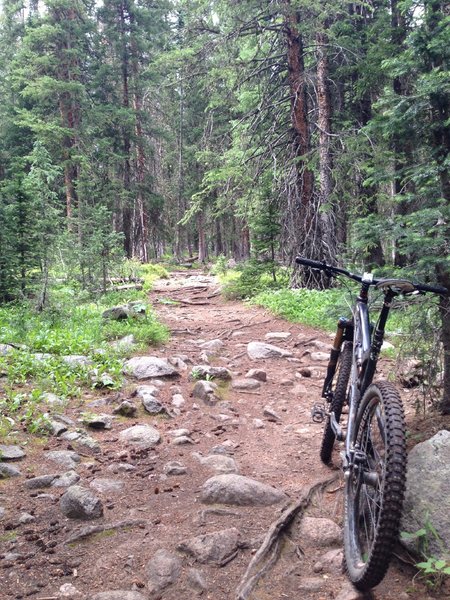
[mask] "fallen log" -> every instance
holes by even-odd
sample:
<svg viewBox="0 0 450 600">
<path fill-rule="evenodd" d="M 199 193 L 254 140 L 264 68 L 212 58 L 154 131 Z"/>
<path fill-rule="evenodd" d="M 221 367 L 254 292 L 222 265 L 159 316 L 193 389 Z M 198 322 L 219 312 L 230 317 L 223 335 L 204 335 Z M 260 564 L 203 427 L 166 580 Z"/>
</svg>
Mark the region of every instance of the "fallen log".
<svg viewBox="0 0 450 600">
<path fill-rule="evenodd" d="M 287 528 L 299 513 L 304 513 L 311 501 L 314 495 L 336 481 L 339 475 L 337 474 L 332 477 L 318 482 L 309 487 L 302 495 L 298 501 L 292 504 L 285 509 L 279 518 L 271 524 L 262 544 L 250 562 L 248 567 L 236 591 L 236 600 L 248 600 L 251 594 L 258 582 L 270 569 L 277 561 L 279 554 L 280 539 L 282 534 Z"/>
</svg>

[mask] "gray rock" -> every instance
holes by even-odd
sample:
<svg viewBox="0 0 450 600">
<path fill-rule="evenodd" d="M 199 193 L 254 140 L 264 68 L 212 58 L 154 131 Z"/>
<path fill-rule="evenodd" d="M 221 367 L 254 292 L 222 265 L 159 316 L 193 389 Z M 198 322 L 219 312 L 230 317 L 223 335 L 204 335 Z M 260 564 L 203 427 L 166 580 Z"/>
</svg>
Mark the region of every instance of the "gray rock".
<svg viewBox="0 0 450 600">
<path fill-rule="evenodd" d="M 269 421 L 278 421 L 281 419 L 277 412 L 271 407 L 269 406 L 265 406 L 263 411 L 263 415 L 267 417 Z"/>
<path fill-rule="evenodd" d="M 314 572 L 325 572 L 335 574 L 341 574 L 343 571 L 343 553 L 342 549 L 334 549 L 329 551 L 325 554 L 314 564 L 313 569 Z"/>
<path fill-rule="evenodd" d="M 174 438 L 186 436 L 189 437 L 191 434 L 190 430 L 185 428 L 179 428 L 181 429 L 169 430 L 168 433 L 169 435 Z"/>
<path fill-rule="evenodd" d="M 135 338 L 133 334 L 130 334 L 118 340 L 111 342 L 111 347 L 118 351 L 123 352 L 127 351 L 132 349 L 135 344 Z"/>
<path fill-rule="evenodd" d="M 94 595 L 89 596 L 87 600 L 148 600 L 148 596 L 136 591 L 118 590 L 114 591 L 101 592 Z"/>
<path fill-rule="evenodd" d="M 250 359 L 254 360 L 270 358 L 274 358 L 291 357 L 292 353 L 288 351 L 273 345 L 260 342 L 250 342 L 247 346 L 247 353 Z"/>
<path fill-rule="evenodd" d="M 67 355 L 62 357 L 63 361 L 70 366 L 74 367 L 79 366 L 89 366 L 93 365 L 93 363 L 92 359 L 82 355 Z"/>
<path fill-rule="evenodd" d="M 157 399 L 152 396 L 148 396 L 141 401 L 146 411 L 150 414 L 155 415 L 163 413 L 168 414 L 165 408 Z"/>
<path fill-rule="evenodd" d="M 311 360 L 314 361 L 328 361 L 330 357 L 329 353 L 321 352 L 312 352 L 310 355 Z"/>
<path fill-rule="evenodd" d="M 61 437 L 66 440 L 70 442 L 75 446 L 81 446 L 89 450 L 95 454 L 101 451 L 99 443 L 93 438 L 89 436 L 84 432 L 76 431 L 64 432 Z"/>
<path fill-rule="evenodd" d="M 69 518 L 76 519 L 89 520 L 99 518 L 103 515 L 103 507 L 101 502 L 91 491 L 80 486 L 75 485 L 69 488 L 60 498 L 60 508 L 64 515 Z"/>
<path fill-rule="evenodd" d="M 400 382 L 404 387 L 409 388 L 417 387 L 422 383 L 424 379 L 424 375 L 423 364 L 420 360 L 414 359 L 407 359 L 401 363 L 398 372 L 398 377 Z"/>
<path fill-rule="evenodd" d="M 151 600 L 159 598 L 161 592 L 176 582 L 181 574 L 181 562 L 178 557 L 164 549 L 159 549 L 149 562 L 146 570 L 148 579 L 147 584 Z"/>
<path fill-rule="evenodd" d="M 6 513 L 5 508 L 1 506 L 0 507 L 0 519 L 1 521 L 4 517 Z"/>
<path fill-rule="evenodd" d="M 201 465 L 207 467 L 213 471 L 217 473 L 238 473 L 238 468 L 235 460 L 231 457 L 224 455 L 217 454 L 213 454 L 206 457 L 200 457 L 199 459 Z"/>
<path fill-rule="evenodd" d="M 261 369 L 251 369 L 246 373 L 245 378 L 255 379 L 264 382 L 268 381 L 267 380 L 267 372 Z"/>
<path fill-rule="evenodd" d="M 172 397 L 172 405 L 176 407 L 177 408 L 182 408 L 185 404 L 186 401 L 182 395 L 183 394 L 174 394 Z"/>
<path fill-rule="evenodd" d="M 0 444 L 0 460 L 4 461 L 7 460 L 17 460 L 22 458 L 26 455 L 22 448 L 18 446 L 12 445 L 8 445 Z"/>
<path fill-rule="evenodd" d="M 171 444 L 177 446 L 189 444 L 195 444 L 194 440 L 190 437 L 186 436 L 177 436 L 179 437 L 175 437 L 172 441 Z"/>
<path fill-rule="evenodd" d="M 120 405 L 113 410 L 113 414 L 119 415 L 127 417 L 134 417 L 137 413 L 137 409 L 136 405 L 132 402 L 128 400 L 124 400 Z"/>
<path fill-rule="evenodd" d="M 143 400 L 147 398 L 148 397 L 156 397 L 158 396 L 160 392 L 160 388 L 158 386 L 154 385 L 141 385 L 136 388 L 136 389 L 133 395 L 135 395 L 139 397 L 139 398 Z"/>
<path fill-rule="evenodd" d="M 61 398 L 55 394 L 48 392 L 44 392 L 41 396 L 41 401 L 51 406 L 63 406 L 66 402 Z"/>
<path fill-rule="evenodd" d="M 430 439 L 415 446 L 409 453 L 406 490 L 403 511 L 401 530 L 406 532 L 413 533 L 425 527 L 428 520 L 436 530 L 442 541 L 437 541 L 432 534 L 428 535 L 428 555 L 439 557 L 443 556 L 443 549 L 450 549 L 450 431 L 442 430 Z M 416 541 L 403 541 L 411 551 L 417 550 Z"/>
<path fill-rule="evenodd" d="M 183 475 L 187 473 L 187 469 L 182 463 L 175 461 L 171 461 L 164 466 L 164 473 L 169 476 L 174 476 Z"/>
<path fill-rule="evenodd" d="M 127 429 L 126 429 L 119 433 L 120 440 L 125 443 L 133 446 L 137 446 L 141 448 L 151 448 L 160 442 L 161 437 L 158 431 L 153 427 L 146 425 L 136 425 Z"/>
<path fill-rule="evenodd" d="M 27 489 L 40 489 L 50 487 L 55 479 L 56 479 L 60 476 L 57 474 L 49 474 L 45 475 L 39 476 L 25 480 L 24 484 Z"/>
<path fill-rule="evenodd" d="M 240 535 L 238 530 L 234 528 L 227 529 L 208 534 L 204 534 L 180 543 L 177 547 L 178 550 L 192 557 L 198 562 L 202 564 L 209 564 L 220 567 L 225 565 L 236 557 L 240 544 Z"/>
<path fill-rule="evenodd" d="M 153 378 L 178 375 L 178 371 L 167 361 L 154 356 L 142 356 L 138 357 L 135 357 L 125 362 L 124 372 L 140 380 L 150 379 Z"/>
<path fill-rule="evenodd" d="M 13 477 L 20 476 L 21 474 L 20 470 L 10 465 L 3 463 L 0 462 L 0 480 Z"/>
<path fill-rule="evenodd" d="M 207 590 L 207 583 L 203 573 L 197 569 L 189 569 L 187 575 L 188 584 L 195 590 L 201 594 Z"/>
<path fill-rule="evenodd" d="M 123 320 L 129 317 L 131 313 L 129 307 L 125 306 L 116 306 L 105 310 L 102 314 L 102 318 L 106 319 L 115 320 Z"/>
<path fill-rule="evenodd" d="M 121 462 L 117 463 L 115 462 L 110 464 L 107 468 L 107 470 L 112 472 L 115 473 L 124 473 L 131 472 L 136 470 L 136 466 L 126 463 Z"/>
<path fill-rule="evenodd" d="M 25 513 L 21 513 L 18 519 L 18 521 L 21 525 L 26 524 L 28 524 L 35 521 L 36 519 L 34 516 L 28 513 L 24 512 Z"/>
<path fill-rule="evenodd" d="M 193 398 L 202 400 L 206 405 L 212 406 L 220 401 L 220 397 L 216 394 L 217 386 L 215 383 L 207 381 L 197 381 L 194 387 L 192 394 Z"/>
<path fill-rule="evenodd" d="M 117 493 L 121 491 L 124 487 L 124 483 L 118 480 L 106 478 L 96 478 L 90 482 L 90 486 L 98 492 L 101 493 Z"/>
<path fill-rule="evenodd" d="M 222 380 L 227 381 L 232 379 L 232 375 L 230 370 L 224 367 L 215 367 L 208 365 L 195 365 L 191 371 L 191 379 L 198 379 L 200 378 L 205 379 L 209 377 L 213 379 L 218 379 Z"/>
<path fill-rule="evenodd" d="M 111 415 L 107 414 L 85 414 L 82 419 L 83 424 L 94 429 L 104 429 L 109 430 L 112 426 L 112 419 Z"/>
<path fill-rule="evenodd" d="M 284 341 L 289 339 L 292 335 L 290 332 L 268 332 L 265 336 L 265 340 L 270 341 Z"/>
<path fill-rule="evenodd" d="M 69 470 L 75 469 L 81 460 L 80 456 L 76 452 L 70 451 L 49 451 L 44 454 L 44 457 L 52 461 Z"/>
<path fill-rule="evenodd" d="M 221 474 L 208 479 L 202 487 L 201 501 L 206 504 L 212 504 L 217 503 L 242 506 L 266 506 L 281 502 L 286 499 L 285 494 L 279 490 L 250 478 L 235 474 Z"/>
<path fill-rule="evenodd" d="M 213 339 L 215 340 L 208 341 L 201 344 L 200 343 L 200 348 L 207 351 L 209 354 L 218 355 L 222 351 L 225 346 L 224 342 L 220 339 Z"/>
<path fill-rule="evenodd" d="M 58 421 L 52 420 L 50 422 L 50 429 L 52 434 L 56 437 L 60 436 L 66 432 L 68 431 L 68 426 Z"/>
<path fill-rule="evenodd" d="M 260 419 L 255 418 L 252 422 L 254 428 L 257 429 L 264 429 L 265 427 L 265 426 L 264 422 Z"/>
<path fill-rule="evenodd" d="M 244 378 L 240 379 L 233 380 L 231 385 L 232 389 L 241 390 L 246 390 L 250 391 L 259 389 L 261 386 L 260 380 L 249 378 Z"/>
<path fill-rule="evenodd" d="M 51 487 L 69 487 L 76 484 L 80 480 L 80 476 L 74 471 L 69 471 L 54 479 L 51 483 Z"/>
<path fill-rule="evenodd" d="M 15 349 L 14 346 L 7 344 L 1 343 L 0 346 L 0 356 L 5 356 L 12 353 Z"/>
<path fill-rule="evenodd" d="M 335 544 L 340 545 L 342 544 L 342 532 L 340 527 L 332 520 L 325 518 L 304 517 L 300 525 L 299 534 L 300 540 L 304 540 L 312 543 L 317 546 L 331 546 Z"/>
<path fill-rule="evenodd" d="M 61 585 L 59 589 L 60 594 L 59 597 L 61 599 L 68 598 L 77 600 L 84 596 L 73 584 L 69 583 L 64 583 L 66 584 Z"/>
<path fill-rule="evenodd" d="M 187 371 L 188 367 L 186 363 L 182 358 L 178 356 L 173 356 L 175 357 L 171 357 L 168 359 L 170 363 L 171 364 L 177 369 L 181 371 Z"/>
<path fill-rule="evenodd" d="M 333 346 L 332 344 L 323 342 L 319 340 L 309 340 L 306 345 L 315 347 L 318 351 L 326 352 L 329 358 L 329 353 Z"/>
<path fill-rule="evenodd" d="M 334 600 L 362 600 L 368 596 L 360 592 L 355 588 L 353 586 L 350 582 L 345 582 L 342 587 L 338 594 L 336 595 Z"/>
<path fill-rule="evenodd" d="M 298 582 L 297 586 L 297 590 L 301 592 L 316 592 L 322 589 L 326 585 L 326 581 L 319 577 L 304 577 Z"/>
</svg>

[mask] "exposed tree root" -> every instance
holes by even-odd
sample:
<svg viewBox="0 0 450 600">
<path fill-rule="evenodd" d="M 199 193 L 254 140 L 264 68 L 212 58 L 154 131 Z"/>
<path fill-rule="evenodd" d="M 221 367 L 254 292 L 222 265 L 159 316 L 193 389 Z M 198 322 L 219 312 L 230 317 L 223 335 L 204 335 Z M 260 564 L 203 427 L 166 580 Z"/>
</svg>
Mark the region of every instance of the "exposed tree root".
<svg viewBox="0 0 450 600">
<path fill-rule="evenodd" d="M 75 533 L 65 540 L 64 544 L 68 544 L 82 540 L 96 534 L 105 532 L 106 531 L 122 529 L 134 527 L 142 527 L 146 525 L 147 521 L 140 519 L 132 519 L 130 520 L 126 520 L 113 523 L 107 523 L 100 525 L 83 527 L 82 529 Z"/>
<path fill-rule="evenodd" d="M 302 495 L 300 499 L 288 507 L 277 520 L 272 523 L 261 546 L 252 559 L 236 591 L 236 600 L 248 600 L 251 594 L 258 582 L 272 567 L 276 562 L 278 558 L 281 535 L 299 513 L 303 513 L 310 503 L 314 495 L 336 481 L 338 477 L 337 474 L 332 477 L 318 482 L 309 487 Z"/>
</svg>

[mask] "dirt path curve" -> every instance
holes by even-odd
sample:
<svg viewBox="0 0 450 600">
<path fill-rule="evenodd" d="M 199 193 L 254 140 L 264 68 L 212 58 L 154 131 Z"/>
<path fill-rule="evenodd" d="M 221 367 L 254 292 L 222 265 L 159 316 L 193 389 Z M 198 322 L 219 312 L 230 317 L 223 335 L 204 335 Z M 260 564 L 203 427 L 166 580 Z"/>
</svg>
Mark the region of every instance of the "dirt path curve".
<svg viewBox="0 0 450 600">
<path fill-rule="evenodd" d="M 326 364 L 322 355 L 331 339 L 325 334 L 277 319 L 259 308 L 222 300 L 215 279 L 197 272 L 173 274 L 168 282 L 159 280 L 150 298 L 160 318 L 172 331 L 171 341 L 163 348 L 149 349 L 147 354 L 170 360 L 181 372 L 177 378 L 161 381 L 156 397 L 172 416 L 151 416 L 140 406 L 137 416 L 116 418 L 111 430 L 89 432 L 99 448 L 92 450 L 75 439 L 51 438 L 45 446 L 30 447 L 20 465 L 23 476 L 5 480 L 0 488 L 0 506 L 5 508 L 0 537 L 0 598 L 104 600 L 185 600 L 199 596 L 213 600 L 235 600 L 237 590 L 249 564 L 273 521 L 312 484 L 331 475 L 317 458 L 323 426 L 310 422 L 310 407 L 320 398 L 321 380 Z M 314 497 L 303 520 L 297 519 L 282 540 L 280 556 L 248 597 L 252 600 L 280 599 L 349 600 L 359 598 L 341 573 L 341 479 L 336 484 Z M 66 518 L 60 511 L 60 498 L 68 487 L 29 488 L 26 480 L 59 472 L 48 453 L 54 451 L 76 452 L 81 460 L 69 469 L 81 479 L 76 483 L 96 494 L 103 504 L 103 517 L 87 522 Z M 256 497 L 225 502 L 205 502 L 205 485 L 231 485 L 236 474 L 270 487 L 263 489 L 260 501 L 252 504 Z M 224 367 L 232 372 L 232 380 L 217 389 L 218 398 L 211 402 L 192 397 L 195 381 L 189 376 L 195 366 L 208 363 L 214 367 Z M 413 574 L 396 562 L 373 596 L 378 600 L 427 598 L 422 588 L 407 592 Z M 130 379 L 122 393 L 87 398 L 66 408 L 66 416 L 74 420 L 87 408 L 109 414 L 124 398 L 139 403 L 135 393 L 138 384 Z M 161 443 L 145 449 L 124 444 L 119 433 L 133 425 L 151 425 L 161 434 Z M 247 353 L 248 342 L 269 342 L 289 353 L 285 357 L 252 360 Z M 255 382 L 246 375 L 251 368 L 266 372 L 266 381 Z M 201 345 L 217 339 L 215 352 Z M 233 495 L 235 490 L 228 488 L 219 493 Z M 278 501 L 267 500 L 273 492 Z"/>
</svg>

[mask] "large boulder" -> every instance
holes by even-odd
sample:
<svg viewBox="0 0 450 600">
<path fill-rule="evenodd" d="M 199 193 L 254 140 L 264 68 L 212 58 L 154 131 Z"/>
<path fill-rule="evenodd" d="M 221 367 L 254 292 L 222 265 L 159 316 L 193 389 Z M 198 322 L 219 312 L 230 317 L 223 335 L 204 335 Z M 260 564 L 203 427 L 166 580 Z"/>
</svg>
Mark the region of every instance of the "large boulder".
<svg viewBox="0 0 450 600">
<path fill-rule="evenodd" d="M 428 530 L 427 541 L 428 546 L 427 555 L 441 556 L 444 550 L 450 548 L 450 431 L 442 430 L 430 439 L 415 446 L 409 454 L 407 480 L 402 523 L 401 530 L 410 533 L 414 533 L 422 529 Z M 417 541 L 405 541 L 411 551 L 417 550 Z M 431 533 L 428 523 L 436 530 L 440 540 Z"/>
</svg>

